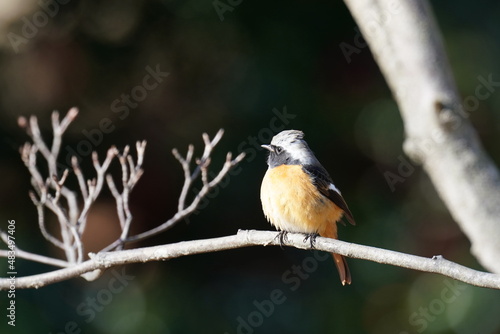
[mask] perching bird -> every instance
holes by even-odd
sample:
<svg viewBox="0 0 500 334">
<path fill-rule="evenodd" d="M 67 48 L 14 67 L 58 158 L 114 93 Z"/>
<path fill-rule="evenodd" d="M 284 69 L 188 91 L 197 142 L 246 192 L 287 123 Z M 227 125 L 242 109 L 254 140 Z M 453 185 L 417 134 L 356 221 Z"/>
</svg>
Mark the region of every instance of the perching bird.
<svg viewBox="0 0 500 334">
<path fill-rule="evenodd" d="M 337 223 L 344 215 L 350 224 L 355 225 L 354 218 L 340 192 L 325 169 L 317 159 L 303 138 L 303 132 L 296 130 L 287 130 L 281 132 L 272 138 L 270 145 L 261 145 L 270 152 L 267 160 L 268 168 L 262 182 L 260 195 L 264 214 L 269 222 L 282 232 L 281 237 L 287 232 L 297 232 L 307 234 L 306 238 L 311 238 L 311 246 L 313 245 L 314 239 L 318 234 L 324 237 L 337 239 Z M 345 259 L 342 255 L 332 254 L 339 273 L 342 284 L 351 284 L 351 275 Z"/>
</svg>

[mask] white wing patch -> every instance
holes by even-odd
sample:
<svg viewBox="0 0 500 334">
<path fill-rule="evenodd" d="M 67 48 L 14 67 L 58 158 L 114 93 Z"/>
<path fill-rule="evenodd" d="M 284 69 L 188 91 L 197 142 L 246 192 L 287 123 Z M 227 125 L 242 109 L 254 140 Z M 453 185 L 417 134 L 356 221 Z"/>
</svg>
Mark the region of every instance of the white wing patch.
<svg viewBox="0 0 500 334">
<path fill-rule="evenodd" d="M 335 191 L 336 192 L 340 195 L 341 195 L 341 193 L 339 189 L 332 183 L 330 183 L 328 188 L 331 190 Z"/>
</svg>

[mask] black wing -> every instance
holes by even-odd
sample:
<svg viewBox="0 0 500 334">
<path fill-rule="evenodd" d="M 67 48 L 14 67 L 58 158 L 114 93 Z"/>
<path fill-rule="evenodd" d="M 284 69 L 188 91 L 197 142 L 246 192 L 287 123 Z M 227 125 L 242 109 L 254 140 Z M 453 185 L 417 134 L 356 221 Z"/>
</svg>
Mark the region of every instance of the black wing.
<svg viewBox="0 0 500 334">
<path fill-rule="evenodd" d="M 303 166 L 303 170 L 312 177 L 314 183 L 317 188 L 322 194 L 333 202 L 337 206 L 344 211 L 344 215 L 350 224 L 355 225 L 355 221 L 351 212 L 348 207 L 348 206 L 340 193 L 330 188 L 330 185 L 333 185 L 333 182 L 327 171 L 321 166 L 306 165 Z"/>
</svg>

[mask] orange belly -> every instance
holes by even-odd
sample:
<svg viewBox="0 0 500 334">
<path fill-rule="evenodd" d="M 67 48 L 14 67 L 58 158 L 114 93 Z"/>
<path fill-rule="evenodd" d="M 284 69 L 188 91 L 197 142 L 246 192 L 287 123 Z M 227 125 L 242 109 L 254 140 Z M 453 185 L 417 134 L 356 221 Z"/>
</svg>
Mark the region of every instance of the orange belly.
<svg viewBox="0 0 500 334">
<path fill-rule="evenodd" d="M 320 193 L 312 182 L 310 176 L 305 173 L 300 165 L 283 165 L 270 169 L 268 169 L 264 177 L 261 188 L 261 199 L 264 213 L 266 217 L 277 229 L 292 232 L 328 234 L 335 234 L 328 237 L 336 237 L 336 222 L 341 218 L 343 211 L 327 198 Z"/>
</svg>

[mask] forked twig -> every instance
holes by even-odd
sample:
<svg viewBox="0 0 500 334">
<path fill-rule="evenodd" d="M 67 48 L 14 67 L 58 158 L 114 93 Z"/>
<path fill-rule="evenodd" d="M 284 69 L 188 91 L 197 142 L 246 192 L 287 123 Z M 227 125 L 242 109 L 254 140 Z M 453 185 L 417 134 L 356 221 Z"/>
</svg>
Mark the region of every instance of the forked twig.
<svg viewBox="0 0 500 334">
<path fill-rule="evenodd" d="M 77 108 L 71 108 L 61 121 L 58 111 L 54 111 L 51 118 L 52 122 L 53 137 L 50 145 L 43 139 L 36 115 L 28 118 L 22 117 L 18 119 L 19 126 L 24 129 L 33 143 L 25 143 L 20 150 L 21 158 L 30 173 L 34 191 L 30 191 L 30 197 L 37 210 L 39 228 L 44 238 L 52 244 L 65 252 L 66 261 L 54 259 L 26 252 L 20 251 L 23 257 L 35 261 L 60 266 L 64 266 L 82 262 L 84 258 L 84 247 L 81 237 L 85 229 L 89 210 L 99 196 L 103 186 L 106 172 L 114 159 L 118 154 L 118 150 L 114 147 L 110 148 L 104 161 L 100 164 L 96 151 L 92 155 L 93 165 L 97 176 L 91 179 L 86 179 L 79 165 L 78 157 L 72 156 L 70 168 L 61 169 L 57 162 L 62 142 L 62 137 L 68 127 L 78 114 Z M 45 208 L 56 215 L 60 230 L 61 239 L 53 235 L 46 226 Z M 70 175 L 72 170 L 76 178 L 83 203 L 79 204 L 77 193 L 69 189 L 65 184 Z M 48 172 L 48 176 L 43 176 L 39 164 L 46 163 Z M 137 166 L 142 165 L 145 143 L 141 147 L 142 152 Z M 135 175 L 134 182 L 139 179 Z M 136 175 L 142 174 L 139 170 Z M 38 159 L 41 154 L 42 159 Z"/>
<path fill-rule="evenodd" d="M 132 219 L 129 204 L 129 196 L 143 174 L 143 167 L 146 141 L 140 141 L 136 143 L 137 156 L 135 160 L 130 153 L 130 147 L 126 146 L 121 153 L 114 146 L 109 149 L 102 164 L 96 152 L 92 152 L 92 161 L 96 176 L 92 178 L 86 178 L 80 166 L 78 156 L 71 157 L 71 167 L 60 170 L 57 162 L 62 142 L 62 136 L 79 112 L 76 108 L 71 108 L 61 121 L 58 112 L 53 112 L 52 117 L 53 140 L 50 145 L 44 140 L 36 116 L 32 116 L 28 119 L 20 116 L 18 123 L 31 138 L 32 143 L 26 143 L 20 148 L 21 157 L 30 174 L 34 191 L 30 191 L 30 197 L 37 210 L 39 227 L 44 239 L 65 252 L 66 261 L 39 255 L 17 249 L 19 257 L 60 267 L 69 267 L 84 261 L 84 246 L 81 238 L 86 228 L 89 211 L 101 192 L 105 181 L 115 199 L 121 231 L 120 238 L 110 245 L 104 250 L 120 250 L 125 243 L 142 240 L 164 231 L 194 212 L 203 198 L 225 177 L 230 170 L 244 158 L 244 152 L 233 159 L 231 153 L 227 154 L 225 163 L 216 176 L 210 180 L 208 171 L 211 161 L 211 154 L 225 132 L 221 128 L 212 140 L 205 132 L 203 136 L 204 148 L 201 158 L 196 159 L 196 167 L 191 172 L 191 165 L 194 154 L 194 145 L 189 145 L 185 158 L 175 148 L 172 152 L 183 168 L 185 181 L 178 200 L 178 213 L 158 227 L 134 236 L 129 236 Z M 57 217 L 60 230 L 60 239 L 51 233 L 47 226 L 45 208 Z M 121 166 L 121 186 L 119 186 L 107 172 L 115 157 Z M 201 175 L 203 187 L 195 195 L 191 202 L 187 205 L 187 197 L 195 182 Z M 77 182 L 79 195 L 65 185 L 72 171 Z M 44 161 L 47 165 L 48 175 L 44 176 L 38 165 Z M 0 249 L 0 256 L 6 256 L 7 252 Z M 0 237 L 5 238 L 5 233 L 0 230 Z M 87 275 L 83 277 L 96 277 L 97 275 Z M 78 196 L 82 197 L 79 204 Z M 41 154 L 42 159 L 38 159 Z"/>
<path fill-rule="evenodd" d="M 120 154 L 118 155 L 122 171 L 122 192 L 119 192 L 111 175 L 107 173 L 106 178 L 108 186 L 115 199 L 117 206 L 117 213 L 122 231 L 119 240 L 126 240 L 129 232 L 132 221 L 132 215 L 129 206 L 129 196 L 132 190 L 143 174 L 142 164 L 143 163 L 146 145 L 146 141 L 136 142 L 137 160 L 135 164 L 133 159 L 129 154 L 129 148 L 127 145 L 120 156 Z M 123 244 L 117 246 L 118 249 L 122 248 Z"/>
<path fill-rule="evenodd" d="M 228 152 L 224 165 L 217 175 L 212 180 L 208 181 L 208 168 L 211 161 L 210 157 L 215 147 L 219 142 L 223 135 L 224 131 L 220 129 L 211 141 L 209 137 L 205 132 L 203 135 L 203 140 L 205 145 L 202 157 L 196 160 L 197 167 L 191 173 L 191 164 L 194 153 L 194 145 L 189 145 L 185 158 L 182 156 L 177 149 L 173 149 L 172 153 L 182 166 L 184 174 L 184 183 L 179 197 L 178 210 L 176 214 L 164 223 L 154 228 L 139 234 L 125 238 L 120 238 L 102 250 L 103 252 L 112 250 L 117 248 L 125 243 L 136 242 L 154 236 L 167 230 L 196 211 L 197 208 L 201 201 L 206 197 L 210 190 L 217 186 L 233 167 L 237 165 L 245 157 L 245 153 L 241 153 L 234 159 L 232 159 L 232 154 Z M 201 172 L 203 187 L 197 193 L 190 204 L 186 206 L 187 195 L 193 184 L 198 178 Z"/>
</svg>

